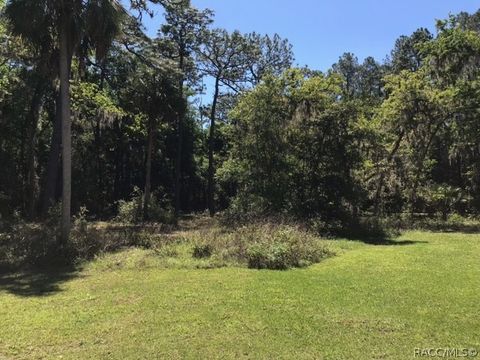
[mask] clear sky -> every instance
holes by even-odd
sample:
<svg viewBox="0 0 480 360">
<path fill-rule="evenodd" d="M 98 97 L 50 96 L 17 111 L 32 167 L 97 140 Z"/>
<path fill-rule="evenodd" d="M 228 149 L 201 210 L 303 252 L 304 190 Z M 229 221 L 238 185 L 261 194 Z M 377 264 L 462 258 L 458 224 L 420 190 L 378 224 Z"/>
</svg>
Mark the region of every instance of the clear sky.
<svg viewBox="0 0 480 360">
<path fill-rule="evenodd" d="M 378 60 L 383 60 L 392 48 L 396 39 L 401 35 L 408 35 L 421 26 L 428 28 L 433 32 L 435 28 L 435 19 L 447 18 L 449 13 L 457 13 L 461 11 L 473 12 L 480 8 L 480 1 L 476 0 L 335 0 L 192 0 L 193 5 L 199 8 L 209 8 L 215 11 L 215 26 L 243 32 L 277 33 L 286 38 L 293 44 L 297 65 L 308 65 L 311 69 L 326 70 L 335 62 L 341 54 L 348 51 L 356 54 L 361 62 L 367 56 L 373 56 Z M 155 35 L 160 25 L 162 12 L 161 8 L 156 8 L 157 16 L 153 19 L 145 19 L 149 34 Z"/>
</svg>

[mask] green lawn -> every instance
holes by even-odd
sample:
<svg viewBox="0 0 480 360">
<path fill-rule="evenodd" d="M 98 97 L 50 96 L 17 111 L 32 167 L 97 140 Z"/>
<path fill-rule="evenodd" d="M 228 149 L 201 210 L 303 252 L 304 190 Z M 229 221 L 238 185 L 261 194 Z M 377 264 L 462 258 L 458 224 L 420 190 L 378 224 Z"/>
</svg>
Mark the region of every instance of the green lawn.
<svg viewBox="0 0 480 360">
<path fill-rule="evenodd" d="M 198 269 L 165 269 L 157 266 L 147 251 L 133 250 L 99 259 L 77 272 L 48 275 L 0 275 L 0 358 L 15 359 L 212 359 L 216 358 L 277 359 L 413 359 L 414 348 L 435 347 L 480 348 L 480 234 L 408 232 L 392 244 L 377 246 L 357 242 L 331 241 L 337 255 L 309 268 L 284 271 L 251 270 L 242 268 Z"/>
</svg>

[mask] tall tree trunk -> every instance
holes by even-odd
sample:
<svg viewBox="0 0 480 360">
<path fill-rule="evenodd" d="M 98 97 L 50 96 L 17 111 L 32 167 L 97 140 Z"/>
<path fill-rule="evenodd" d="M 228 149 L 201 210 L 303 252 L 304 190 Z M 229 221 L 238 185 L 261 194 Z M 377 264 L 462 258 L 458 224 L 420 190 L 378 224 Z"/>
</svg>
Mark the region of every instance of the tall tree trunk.
<svg viewBox="0 0 480 360">
<path fill-rule="evenodd" d="M 219 93 L 219 77 L 217 77 L 215 81 L 215 88 L 212 106 L 210 120 L 211 118 L 209 133 L 209 151 L 208 158 L 209 162 L 208 167 L 208 205 L 210 216 L 214 217 L 215 213 L 214 192 L 215 187 L 214 176 L 215 172 L 214 159 L 214 152 L 215 130 L 215 126 L 216 110 Z"/>
<path fill-rule="evenodd" d="M 26 128 L 28 124 L 26 119 L 25 126 L 22 126 L 20 134 L 21 141 L 20 148 L 20 162 L 18 170 L 21 174 L 20 181 L 21 179 L 21 190 L 26 189 L 27 185 L 28 170 L 27 169 L 26 149 L 27 137 L 27 132 Z M 27 210 L 27 197 L 26 191 L 22 191 L 20 195 L 21 205 L 22 211 L 26 216 Z"/>
<path fill-rule="evenodd" d="M 153 151 L 154 151 L 155 131 L 154 122 L 151 118 L 149 121 L 147 143 L 146 165 L 145 180 L 145 184 L 143 204 L 143 217 L 145 221 L 149 220 L 150 216 L 149 211 L 149 207 L 151 195 L 151 174 Z"/>
<path fill-rule="evenodd" d="M 60 35 L 60 86 L 61 108 L 62 130 L 62 207 L 61 238 L 63 243 L 68 242 L 71 228 L 71 140 L 71 122 L 69 85 L 70 75 L 70 53 L 69 48 L 67 15 L 63 14 L 64 19 L 61 24 Z"/>
<path fill-rule="evenodd" d="M 117 123 L 115 126 L 115 130 L 117 138 L 117 144 L 120 144 L 120 146 L 115 153 L 115 163 L 114 167 L 115 171 L 114 182 L 114 186 L 113 197 L 114 201 L 118 200 L 124 185 L 123 171 L 122 170 L 124 166 L 123 164 L 124 154 L 125 149 L 124 148 L 124 144 L 120 124 Z"/>
<path fill-rule="evenodd" d="M 183 135 L 183 128 L 184 118 L 186 111 L 186 100 L 182 97 L 184 97 L 184 93 L 183 89 L 184 81 L 183 74 L 182 78 L 179 82 L 179 86 L 180 98 L 182 99 L 182 103 L 179 111 L 177 115 L 177 148 L 175 166 L 174 198 L 174 202 L 175 218 L 178 218 L 180 212 L 181 206 L 181 179 L 182 165 Z M 183 73 L 184 67 L 184 57 L 181 51 L 179 63 L 179 68 Z"/>
<path fill-rule="evenodd" d="M 46 216 L 50 207 L 54 204 L 57 185 L 61 147 L 61 129 L 62 125 L 61 120 L 61 103 L 60 94 L 57 92 L 56 106 L 56 110 L 54 122 L 54 126 L 51 140 L 49 156 L 47 166 L 46 176 L 43 185 L 43 189 L 41 216 L 45 217 Z"/>
<path fill-rule="evenodd" d="M 174 200 L 175 216 L 177 219 L 180 213 L 181 205 L 181 178 L 182 166 L 181 161 L 182 163 L 183 137 L 183 115 L 180 113 L 183 113 L 183 110 L 181 110 L 177 117 L 177 148 L 175 166 L 175 172 L 174 195 Z"/>
<path fill-rule="evenodd" d="M 101 122 L 101 116 L 97 115 L 95 120 L 94 137 L 94 142 L 95 152 L 97 155 L 95 161 L 95 165 L 93 164 L 91 166 L 95 168 L 96 178 L 96 185 L 99 190 L 96 206 L 96 212 L 100 212 L 104 211 L 106 202 L 105 198 L 105 194 L 101 190 L 105 189 L 104 182 L 104 168 L 105 160 L 102 155 L 102 145 Z"/>
<path fill-rule="evenodd" d="M 43 85 L 40 79 L 35 88 L 29 113 L 28 145 L 28 199 L 27 210 L 29 218 L 33 220 L 35 216 L 35 207 L 38 190 L 38 185 L 35 167 L 36 163 L 35 154 L 35 150 L 37 142 L 37 131 L 39 119 L 42 107 L 43 91 Z"/>
<path fill-rule="evenodd" d="M 105 182 L 108 182 L 108 175 L 106 180 L 105 177 L 105 161 L 100 154 L 102 154 L 102 132 L 101 125 L 102 119 L 100 115 L 96 115 L 96 120 L 94 134 L 94 140 L 95 150 L 98 155 L 96 158 L 96 167 L 97 183 L 98 189 L 105 189 Z M 97 203 L 97 212 L 103 212 L 108 204 L 108 192 L 103 194 L 103 191 L 100 191 L 101 197 Z M 103 90 L 104 88 L 105 74 L 105 59 L 100 60 L 100 89 Z"/>
</svg>

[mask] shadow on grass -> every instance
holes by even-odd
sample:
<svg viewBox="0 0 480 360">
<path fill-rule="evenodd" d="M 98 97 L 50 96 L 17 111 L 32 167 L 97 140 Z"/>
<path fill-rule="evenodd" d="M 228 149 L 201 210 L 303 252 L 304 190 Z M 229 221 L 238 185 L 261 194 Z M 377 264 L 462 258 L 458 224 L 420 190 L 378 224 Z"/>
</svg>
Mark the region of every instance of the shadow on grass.
<svg viewBox="0 0 480 360">
<path fill-rule="evenodd" d="M 53 269 L 33 271 L 34 270 L 16 273 L 10 272 L 0 272 L 0 293 L 4 291 L 16 295 L 24 297 L 34 297 L 49 296 L 62 291 L 61 286 L 64 283 L 79 276 L 79 272 L 78 269 L 70 268 L 64 268 L 60 269 Z"/>
<path fill-rule="evenodd" d="M 440 225 L 437 224 L 433 225 L 425 225 L 421 228 L 429 231 L 450 233 L 454 232 L 466 234 L 475 234 L 480 233 L 480 225 L 474 224 L 471 225 L 467 224 L 456 225 L 442 224 Z"/>
<path fill-rule="evenodd" d="M 427 241 L 405 240 L 397 240 L 386 238 L 356 238 L 352 239 L 349 240 L 351 240 L 364 242 L 366 244 L 378 246 L 405 246 L 419 244 L 424 244 L 429 242 Z"/>
<path fill-rule="evenodd" d="M 355 241 L 362 242 L 369 245 L 382 246 L 405 246 L 428 243 L 428 241 L 418 240 L 402 240 L 395 238 L 401 235 L 400 231 L 393 234 L 357 234 L 345 234 L 343 237 L 351 241 Z"/>
</svg>

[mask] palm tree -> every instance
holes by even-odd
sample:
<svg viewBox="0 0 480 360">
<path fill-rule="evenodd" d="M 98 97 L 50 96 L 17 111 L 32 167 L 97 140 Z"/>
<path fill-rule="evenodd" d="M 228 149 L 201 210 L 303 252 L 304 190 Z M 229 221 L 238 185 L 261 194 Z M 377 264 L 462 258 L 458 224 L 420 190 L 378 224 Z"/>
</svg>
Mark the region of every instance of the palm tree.
<svg viewBox="0 0 480 360">
<path fill-rule="evenodd" d="M 120 30 L 121 20 L 126 11 L 116 0 L 9 0 L 5 9 L 5 13 L 13 31 L 24 38 L 35 46 L 44 46 L 45 42 L 51 42 L 58 51 L 58 76 L 60 84 L 59 94 L 62 142 L 62 175 L 63 179 L 61 237 L 63 243 L 68 241 L 71 225 L 71 127 L 70 88 L 69 84 L 72 58 L 76 54 L 88 56 L 90 50 L 95 50 L 97 58 L 103 58 L 106 54 L 108 47 Z"/>
</svg>

